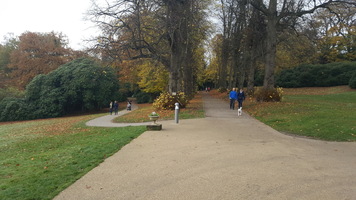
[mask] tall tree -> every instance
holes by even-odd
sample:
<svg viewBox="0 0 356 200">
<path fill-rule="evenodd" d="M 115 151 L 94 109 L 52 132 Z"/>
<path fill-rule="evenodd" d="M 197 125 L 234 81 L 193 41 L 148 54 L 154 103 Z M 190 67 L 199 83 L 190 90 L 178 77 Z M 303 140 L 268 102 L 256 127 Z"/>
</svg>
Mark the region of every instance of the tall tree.
<svg viewBox="0 0 356 200">
<path fill-rule="evenodd" d="M 12 80 L 12 84 L 22 89 L 38 74 L 46 74 L 52 71 L 70 60 L 70 50 L 66 48 L 66 42 L 65 38 L 62 34 L 50 33 L 43 33 L 24 32 L 19 38 L 18 45 L 15 50 L 13 50 L 10 56 L 10 62 L 9 67 L 11 71 L 10 75 Z"/>
<path fill-rule="evenodd" d="M 247 69 L 246 74 L 247 72 L 247 92 L 252 95 L 254 91 L 255 81 L 255 74 L 259 63 L 263 63 L 263 59 L 265 55 L 266 39 L 266 25 L 264 16 L 259 12 L 255 9 L 253 9 L 252 14 L 249 20 L 248 25 L 246 32 L 246 38 L 244 43 L 246 51 L 245 53 L 248 57 L 246 65 Z"/>
<path fill-rule="evenodd" d="M 196 34 L 202 34 L 194 29 L 203 19 L 195 16 L 202 10 L 196 8 L 200 2 L 189 0 L 161 0 L 157 1 L 151 0 L 117 0 L 112 4 L 102 7 L 94 4 L 94 8 L 90 13 L 93 20 L 102 27 L 103 35 L 98 39 L 99 43 L 96 46 L 102 54 L 103 60 L 114 62 L 116 60 L 151 59 L 161 62 L 165 66 L 169 72 L 169 85 L 168 90 L 171 92 L 176 92 L 191 88 L 184 85 L 191 85 L 190 68 L 187 61 L 189 53 L 194 52 L 199 43 L 195 42 L 192 36 Z M 190 93 L 190 91 L 185 92 Z"/>
<path fill-rule="evenodd" d="M 11 72 L 10 67 L 9 69 L 10 61 L 10 56 L 13 50 L 14 51 L 16 48 L 18 43 L 15 38 L 11 37 L 13 38 L 7 38 L 5 43 L 2 46 L 0 43 L 0 88 L 4 88 L 8 86 L 8 82 L 10 79 L 9 73 Z"/>
<path fill-rule="evenodd" d="M 355 40 L 356 30 L 356 24 L 355 20 L 356 16 L 356 7 L 351 7 L 344 5 L 338 5 L 336 6 L 332 6 L 332 9 L 336 12 L 328 12 L 324 10 L 315 13 L 311 23 L 313 28 L 318 32 L 316 40 L 318 51 L 318 57 L 320 63 L 324 63 L 346 61 L 356 61 L 356 44 Z"/>
<path fill-rule="evenodd" d="M 282 30 L 285 26 L 283 25 L 292 25 L 297 22 L 298 18 L 305 15 L 312 13 L 318 9 L 323 8 L 331 9 L 331 5 L 342 4 L 346 3 L 351 6 L 355 6 L 356 2 L 353 0 L 321 0 L 317 1 L 313 0 L 284 0 L 280 3 L 276 0 L 269 0 L 268 4 L 261 0 L 252 0 L 250 2 L 253 6 L 264 14 L 267 20 L 267 39 L 265 67 L 264 88 L 267 89 L 274 88 L 275 81 L 274 77 L 276 62 L 277 31 L 280 27 Z"/>
</svg>

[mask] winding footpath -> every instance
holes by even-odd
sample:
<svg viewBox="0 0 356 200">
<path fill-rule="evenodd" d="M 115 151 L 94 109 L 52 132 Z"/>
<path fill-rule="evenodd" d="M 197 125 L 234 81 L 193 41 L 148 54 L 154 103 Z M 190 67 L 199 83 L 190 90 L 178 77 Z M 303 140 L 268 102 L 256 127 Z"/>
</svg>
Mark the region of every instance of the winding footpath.
<svg viewBox="0 0 356 200">
<path fill-rule="evenodd" d="M 236 110 L 229 110 L 228 103 L 213 98 L 204 92 L 203 96 L 206 118 L 199 119 L 181 120 L 178 125 L 171 121 L 159 121 L 163 126 L 163 131 L 147 131 L 84 176 L 57 196 L 54 200 L 102 200 L 106 199 L 114 200 L 143 199 L 141 200 L 162 199 L 177 200 L 184 199 L 213 200 L 211 199 L 252 200 L 260 199 L 267 200 L 289 199 L 322 200 L 347 200 L 356 199 L 356 143 L 334 142 L 328 142 L 289 136 L 280 133 L 244 113 L 239 118 Z M 87 125 L 96 125 L 93 121 Z M 100 126 L 105 122 L 98 122 Z"/>
<path fill-rule="evenodd" d="M 87 126 L 106 127 L 119 127 L 134 126 L 138 126 L 147 125 L 151 123 L 152 122 L 136 123 L 113 123 L 115 122 L 111 121 L 117 117 L 124 115 L 131 111 L 123 110 L 118 112 L 118 115 L 113 114 L 111 115 L 107 115 L 91 120 L 86 123 Z M 136 109 L 138 108 L 137 105 L 133 104 L 132 104 L 132 111 Z"/>
</svg>

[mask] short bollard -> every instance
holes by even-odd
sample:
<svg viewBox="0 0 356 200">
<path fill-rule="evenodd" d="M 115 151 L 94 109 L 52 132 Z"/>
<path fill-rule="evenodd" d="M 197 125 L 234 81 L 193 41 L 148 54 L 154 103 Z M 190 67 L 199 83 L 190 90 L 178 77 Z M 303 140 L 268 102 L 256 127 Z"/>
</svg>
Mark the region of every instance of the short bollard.
<svg viewBox="0 0 356 200">
<path fill-rule="evenodd" d="M 175 103 L 175 121 L 178 125 L 179 121 L 179 103 Z"/>
</svg>

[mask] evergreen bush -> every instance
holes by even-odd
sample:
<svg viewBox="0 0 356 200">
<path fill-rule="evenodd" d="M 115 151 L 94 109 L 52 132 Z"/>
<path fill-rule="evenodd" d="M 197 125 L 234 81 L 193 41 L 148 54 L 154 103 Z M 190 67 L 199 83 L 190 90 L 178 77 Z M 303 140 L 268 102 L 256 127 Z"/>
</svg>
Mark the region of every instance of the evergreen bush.
<svg viewBox="0 0 356 200">
<path fill-rule="evenodd" d="M 351 77 L 353 71 L 356 70 L 356 62 L 344 62 L 342 63 L 332 63 L 321 65 L 322 64 L 317 65 L 305 64 L 291 69 L 287 69 L 280 72 L 276 77 L 276 83 L 278 86 L 290 88 L 301 87 L 323 87 L 343 85 L 347 85 Z"/>
<path fill-rule="evenodd" d="M 12 98 L 5 98 L 1 101 L 0 102 L 0 121 L 14 121 L 23 120 L 27 119 L 29 114 L 27 105 L 26 104 L 23 99 L 18 98 L 14 98 L 10 97 Z"/>
<path fill-rule="evenodd" d="M 112 68 L 108 67 L 102 67 L 93 61 L 88 59 L 82 58 L 63 65 L 46 75 L 38 75 L 26 86 L 26 96 L 23 100 L 17 99 L 4 99 L 0 105 L 0 121 L 6 121 L 41 118 L 58 117 L 67 114 L 80 111 L 87 111 L 98 110 L 109 104 L 109 102 L 117 97 L 118 85 L 116 74 Z"/>
<path fill-rule="evenodd" d="M 356 89 L 356 70 L 355 70 L 349 82 L 349 86 L 354 89 Z"/>
<path fill-rule="evenodd" d="M 150 96 L 152 95 L 147 93 L 140 91 L 138 92 L 133 96 L 136 97 L 136 100 L 138 104 L 145 103 L 152 103 L 153 101 L 152 97 Z"/>
</svg>

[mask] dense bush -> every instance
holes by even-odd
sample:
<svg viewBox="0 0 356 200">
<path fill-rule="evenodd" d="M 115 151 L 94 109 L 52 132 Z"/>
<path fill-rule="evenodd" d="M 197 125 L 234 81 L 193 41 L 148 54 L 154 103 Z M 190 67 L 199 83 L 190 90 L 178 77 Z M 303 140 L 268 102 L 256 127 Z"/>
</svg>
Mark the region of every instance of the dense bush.
<svg viewBox="0 0 356 200">
<path fill-rule="evenodd" d="M 161 93 L 161 95 L 159 97 L 155 99 L 153 103 L 153 107 L 157 109 L 172 110 L 176 109 L 175 108 L 175 103 L 179 102 L 179 107 L 181 108 L 185 108 L 188 103 L 188 99 L 186 95 L 184 93 L 180 92 L 175 95 L 172 95 L 167 92 L 163 93 Z"/>
<path fill-rule="evenodd" d="M 125 102 L 129 97 L 133 97 L 133 96 L 135 92 L 131 90 L 133 89 L 131 88 L 134 88 L 133 84 L 129 83 L 122 83 L 124 84 L 120 84 L 119 96 L 116 98 L 112 100 L 116 100 L 120 102 Z"/>
<path fill-rule="evenodd" d="M 297 67 L 291 69 L 287 69 L 280 72 L 280 73 L 276 78 L 276 83 L 278 86 L 290 88 L 291 87 L 325 87 L 332 86 L 345 85 L 349 84 L 350 79 L 352 75 L 351 71 L 352 72 L 356 70 L 356 62 L 347 62 L 343 63 L 331 63 L 323 65 L 301 65 Z"/>
<path fill-rule="evenodd" d="M 254 95 L 257 101 L 270 102 L 278 102 L 282 100 L 283 92 L 282 88 L 277 88 L 265 89 L 262 87 L 260 88 L 255 89 Z"/>
<path fill-rule="evenodd" d="M 107 105 L 113 99 L 117 98 L 118 85 L 116 75 L 112 68 L 108 67 L 101 67 L 92 60 L 82 58 L 63 65 L 57 69 L 46 75 L 38 75 L 26 86 L 26 96 L 24 100 L 10 100 L 2 101 L 1 104 L 4 109 L 0 109 L 1 121 L 7 121 L 25 119 L 56 117 L 66 114 L 79 111 L 89 111 L 99 109 Z M 16 112 L 19 110 L 28 110 L 25 112 Z M 22 115 L 21 117 L 17 116 L 9 116 L 12 115 Z"/>
<path fill-rule="evenodd" d="M 139 91 L 133 95 L 135 96 L 133 97 L 136 97 L 136 100 L 138 104 L 145 103 L 152 103 L 155 96 L 157 96 L 157 95 L 149 93 L 141 92 L 143 91 Z"/>
<path fill-rule="evenodd" d="M 0 88 L 0 101 L 5 98 L 8 97 L 23 98 L 24 96 L 24 91 L 21 91 L 15 88 L 10 87 L 8 88 Z"/>
<path fill-rule="evenodd" d="M 27 119 L 27 117 L 29 113 L 28 107 L 24 100 L 19 98 L 7 97 L 9 98 L 5 98 L 1 101 L 0 102 L 0 121 L 14 121 L 23 120 Z"/>
<path fill-rule="evenodd" d="M 352 77 L 351 78 L 349 82 L 349 86 L 354 89 L 356 89 L 356 70 L 355 70 Z"/>
</svg>

